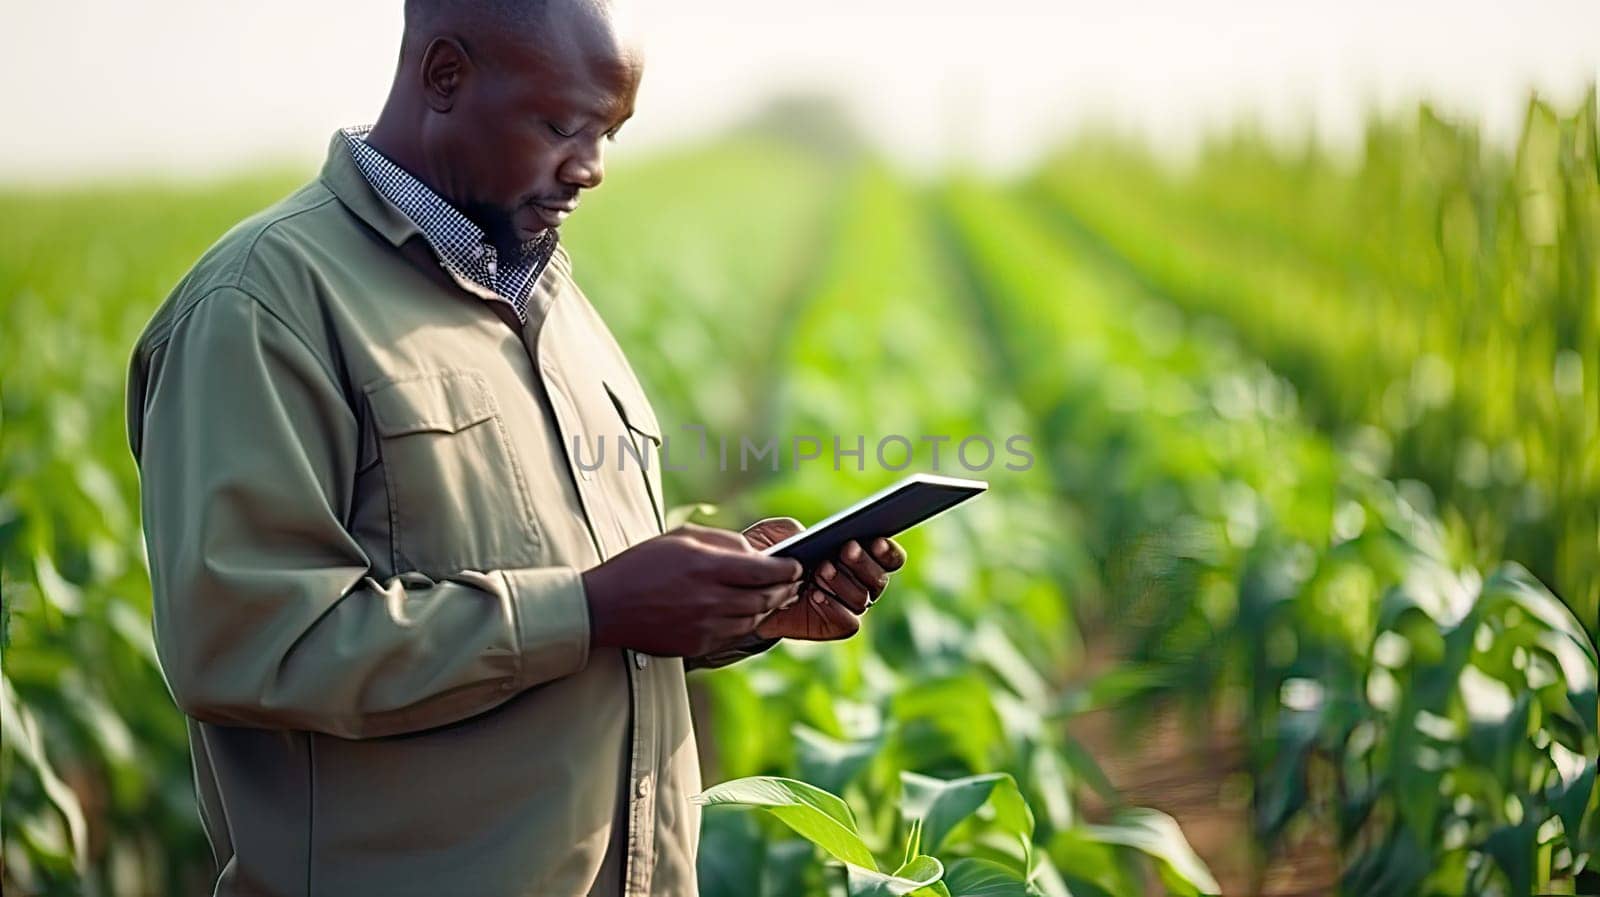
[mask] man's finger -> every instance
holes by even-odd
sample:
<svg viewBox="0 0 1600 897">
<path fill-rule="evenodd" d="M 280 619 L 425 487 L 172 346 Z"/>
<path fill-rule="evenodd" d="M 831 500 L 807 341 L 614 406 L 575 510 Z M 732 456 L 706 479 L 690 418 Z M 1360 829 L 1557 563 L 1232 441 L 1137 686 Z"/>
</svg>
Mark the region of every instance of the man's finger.
<svg viewBox="0 0 1600 897">
<path fill-rule="evenodd" d="M 885 571 L 892 572 L 903 567 L 907 559 L 904 549 L 895 540 L 888 538 L 879 538 L 874 540 L 871 546 L 871 554 Z"/>
<path fill-rule="evenodd" d="M 804 530 L 804 526 L 797 520 L 787 517 L 775 517 L 761 520 L 746 529 L 744 533 L 745 538 L 759 548 L 766 548 Z"/>
<path fill-rule="evenodd" d="M 703 544 L 731 551 L 742 552 L 750 551 L 750 545 L 741 534 L 718 528 L 686 523 L 676 531 Z"/>
<path fill-rule="evenodd" d="M 729 588 L 717 600 L 714 611 L 715 616 L 740 618 L 749 617 L 762 617 L 795 599 L 802 585 L 799 580 L 788 584 L 761 588 Z"/>
<path fill-rule="evenodd" d="M 841 553 L 841 560 L 854 579 L 864 587 L 873 596 L 880 594 L 888 585 L 889 573 L 870 555 L 862 549 L 858 543 L 852 541 L 845 546 Z"/>
<path fill-rule="evenodd" d="M 804 584 L 803 580 L 797 580 L 785 586 L 763 590 L 762 594 L 766 597 L 766 602 L 761 612 L 764 614 L 785 607 L 795 600 Z"/>
<path fill-rule="evenodd" d="M 714 574 L 716 580 L 726 585 L 744 588 L 756 588 L 773 585 L 786 584 L 798 581 L 804 573 L 800 562 L 790 558 L 770 557 L 756 552 L 740 553 L 728 552 L 722 557 Z"/>
<path fill-rule="evenodd" d="M 833 561 L 824 561 L 818 568 L 816 576 L 818 586 L 835 596 L 853 612 L 859 614 L 865 610 L 870 596 L 867 590 L 844 569 Z"/>
</svg>

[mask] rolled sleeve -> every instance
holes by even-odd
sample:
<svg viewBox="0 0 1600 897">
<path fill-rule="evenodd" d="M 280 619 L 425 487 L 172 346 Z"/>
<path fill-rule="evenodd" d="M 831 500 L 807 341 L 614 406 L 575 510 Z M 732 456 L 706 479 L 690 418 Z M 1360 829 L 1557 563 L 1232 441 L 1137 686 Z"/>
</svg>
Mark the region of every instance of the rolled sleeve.
<svg viewBox="0 0 1600 897">
<path fill-rule="evenodd" d="M 591 639 L 591 627 L 587 599 L 580 572 L 570 567 L 501 570 L 512 599 L 518 637 L 520 662 L 516 685 L 525 687 L 576 673 L 587 665 Z"/>
</svg>

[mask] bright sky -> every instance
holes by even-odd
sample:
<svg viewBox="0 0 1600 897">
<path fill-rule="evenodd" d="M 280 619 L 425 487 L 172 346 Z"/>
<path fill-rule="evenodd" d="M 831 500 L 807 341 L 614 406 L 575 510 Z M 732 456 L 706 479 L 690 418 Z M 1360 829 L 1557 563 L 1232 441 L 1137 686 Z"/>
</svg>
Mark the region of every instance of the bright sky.
<svg viewBox="0 0 1600 897">
<path fill-rule="evenodd" d="M 752 0 L 636 0 L 633 10 L 646 38 L 647 72 L 636 119 L 623 133 L 619 154 L 709 134 L 780 89 L 826 90 L 844 96 L 874 139 L 902 157 L 924 165 L 964 157 L 1002 168 L 1025 162 L 1061 134 L 1087 122 L 1112 122 L 1181 149 L 1206 130 L 1245 117 L 1287 134 L 1311 125 L 1332 140 L 1349 140 L 1371 104 L 1392 108 L 1425 95 L 1504 134 L 1513 130 L 1530 87 L 1569 101 L 1600 74 L 1600 2 L 1593 0 L 1235 0 L 1223 4 L 1182 0 L 809 0 L 800 4 Z M 52 179 L 121 172 L 208 173 L 270 160 L 315 160 L 336 126 L 373 119 L 386 91 L 399 38 L 401 0 L 157 0 L 135 3 L 106 0 L 20 1 L 9 9 L 0 42 L 0 73 L 11 86 L 0 145 L 0 180 Z"/>
</svg>

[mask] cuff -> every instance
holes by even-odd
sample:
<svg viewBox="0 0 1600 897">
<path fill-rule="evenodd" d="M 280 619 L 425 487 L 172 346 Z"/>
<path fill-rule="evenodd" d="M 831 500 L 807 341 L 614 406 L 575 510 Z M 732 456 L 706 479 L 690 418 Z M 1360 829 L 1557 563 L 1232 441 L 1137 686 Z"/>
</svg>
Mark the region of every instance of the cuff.
<svg viewBox="0 0 1600 897">
<path fill-rule="evenodd" d="M 591 636 L 587 598 L 579 571 L 568 567 L 501 570 L 510 594 L 518 641 L 518 663 L 517 685 L 523 688 L 576 673 L 584 668 L 588 660 Z"/>
</svg>

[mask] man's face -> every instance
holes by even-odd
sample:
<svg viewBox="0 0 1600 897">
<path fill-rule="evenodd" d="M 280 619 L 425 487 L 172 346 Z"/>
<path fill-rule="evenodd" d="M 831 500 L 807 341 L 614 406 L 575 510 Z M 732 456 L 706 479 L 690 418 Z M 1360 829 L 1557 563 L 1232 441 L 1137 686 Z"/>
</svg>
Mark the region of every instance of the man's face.
<svg viewBox="0 0 1600 897">
<path fill-rule="evenodd" d="M 473 63 L 448 114 L 433 118 L 429 143 L 449 174 L 449 197 L 483 228 L 498 248 L 508 251 L 561 224 L 577 206 L 580 191 L 598 186 L 603 178 L 603 147 L 631 115 L 643 67 L 636 54 L 620 47 L 608 28 L 582 17 L 550 16 L 547 29 L 535 38 L 493 37 L 468 50 Z"/>
</svg>

